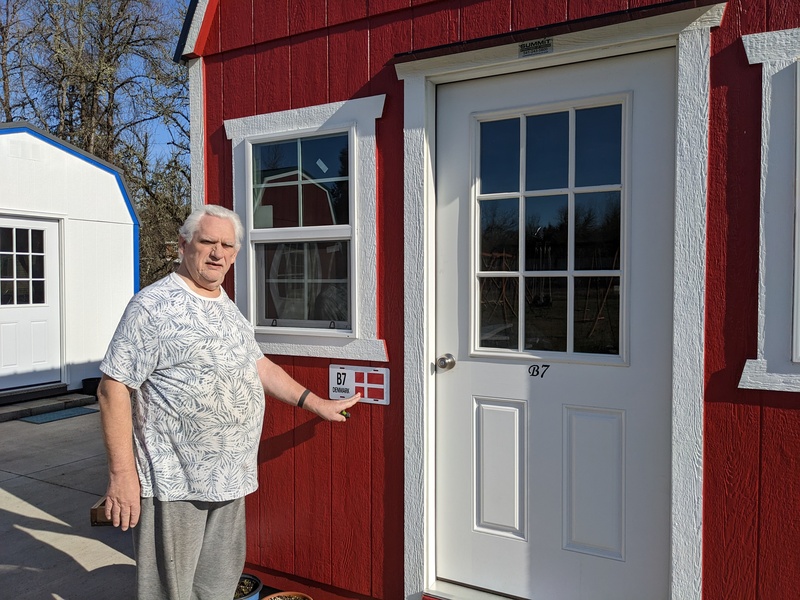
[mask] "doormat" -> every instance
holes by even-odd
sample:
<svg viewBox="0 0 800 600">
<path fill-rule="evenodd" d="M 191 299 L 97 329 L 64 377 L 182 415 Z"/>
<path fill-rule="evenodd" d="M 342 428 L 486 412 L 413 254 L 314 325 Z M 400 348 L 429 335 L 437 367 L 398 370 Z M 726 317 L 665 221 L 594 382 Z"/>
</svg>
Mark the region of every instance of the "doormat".
<svg viewBox="0 0 800 600">
<path fill-rule="evenodd" d="M 97 412 L 97 409 L 84 407 L 75 407 L 21 418 L 19 420 L 31 423 L 40 424 L 92 413 Z"/>
</svg>

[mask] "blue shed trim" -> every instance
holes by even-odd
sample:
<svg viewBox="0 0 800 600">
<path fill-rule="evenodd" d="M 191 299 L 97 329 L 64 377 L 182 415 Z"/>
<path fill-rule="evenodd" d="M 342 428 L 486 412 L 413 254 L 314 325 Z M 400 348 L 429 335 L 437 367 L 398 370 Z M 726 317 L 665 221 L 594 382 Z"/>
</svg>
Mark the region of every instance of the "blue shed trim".
<svg viewBox="0 0 800 600">
<path fill-rule="evenodd" d="M 133 284 L 134 294 L 140 290 L 140 267 L 139 263 L 140 241 L 140 228 L 139 219 L 126 187 L 122 173 L 117 167 L 54 136 L 26 122 L 12 122 L 0 124 L 0 135 L 20 133 L 27 133 L 80 159 L 114 176 L 116 180 L 133 224 L 133 253 L 134 257 L 133 274 Z"/>
</svg>

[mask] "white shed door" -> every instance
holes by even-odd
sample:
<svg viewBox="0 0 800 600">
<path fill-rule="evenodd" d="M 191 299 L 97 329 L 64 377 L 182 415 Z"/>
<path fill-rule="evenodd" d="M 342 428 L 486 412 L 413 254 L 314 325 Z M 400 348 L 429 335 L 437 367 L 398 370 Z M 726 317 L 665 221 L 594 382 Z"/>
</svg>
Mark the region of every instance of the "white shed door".
<svg viewBox="0 0 800 600">
<path fill-rule="evenodd" d="M 437 90 L 436 311 L 436 578 L 521 598 L 549 600 L 634 600 L 667 598 L 670 549 L 671 382 L 675 92 L 675 54 L 671 48 L 565 66 L 442 85 Z"/>
<path fill-rule="evenodd" d="M 0 217 L 0 372 L 1 390 L 61 381 L 61 369 L 59 254 L 58 224 L 54 222 Z"/>
</svg>

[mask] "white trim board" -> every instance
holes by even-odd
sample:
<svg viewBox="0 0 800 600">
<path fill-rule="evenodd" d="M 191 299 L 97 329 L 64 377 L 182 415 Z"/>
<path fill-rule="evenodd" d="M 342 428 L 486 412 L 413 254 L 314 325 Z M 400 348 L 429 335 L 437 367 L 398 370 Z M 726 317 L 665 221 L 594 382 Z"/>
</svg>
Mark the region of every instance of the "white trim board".
<svg viewBox="0 0 800 600">
<path fill-rule="evenodd" d="M 671 600 L 688 600 L 701 598 L 703 390 L 706 211 L 708 168 L 710 29 L 720 24 L 726 4 L 716 4 L 553 38 L 552 53 L 520 58 L 519 46 L 515 44 L 397 64 L 396 71 L 404 84 L 405 120 L 404 125 L 405 323 L 404 382 L 405 434 L 405 598 L 418 599 L 425 590 L 446 598 L 495 598 L 488 594 L 436 581 L 434 512 L 435 472 L 433 343 L 435 290 L 434 235 L 435 86 L 440 83 L 540 68 L 670 46 L 677 47 L 676 184 L 675 213 L 674 308 L 673 377 L 672 520 Z"/>
<path fill-rule="evenodd" d="M 248 224 L 250 146 L 252 142 L 337 131 L 349 131 L 352 147 L 351 168 L 351 184 L 355 200 L 351 222 L 353 229 L 351 240 L 353 256 L 353 281 L 357 282 L 353 310 L 353 332 L 346 337 L 330 335 L 312 329 L 298 333 L 279 331 L 256 334 L 259 345 L 266 354 L 277 354 L 388 362 L 388 353 L 384 339 L 378 339 L 377 310 L 377 158 L 375 132 L 376 121 L 382 114 L 386 95 L 378 95 L 339 102 L 238 118 L 224 121 L 226 135 L 232 142 L 233 204 L 243 223 Z M 246 252 L 240 252 L 237 258 L 235 274 L 236 302 L 243 314 L 251 317 L 251 307 L 255 305 L 252 281 L 255 260 L 251 242 Z"/>
<path fill-rule="evenodd" d="M 800 97 L 800 28 L 742 36 L 742 40 L 750 65 L 762 64 L 762 95 L 758 306 L 757 357 L 746 361 L 739 384 L 739 388 L 800 392 L 800 250 L 797 237 L 796 224 L 800 194 L 798 179 L 800 168 L 800 117 L 797 113 Z"/>
</svg>

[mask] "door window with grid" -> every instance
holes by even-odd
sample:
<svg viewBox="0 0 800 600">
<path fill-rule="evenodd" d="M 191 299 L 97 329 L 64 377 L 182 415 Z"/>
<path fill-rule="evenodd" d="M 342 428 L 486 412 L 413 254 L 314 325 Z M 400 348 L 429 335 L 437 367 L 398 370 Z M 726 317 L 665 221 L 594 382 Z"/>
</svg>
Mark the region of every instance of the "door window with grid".
<svg viewBox="0 0 800 600">
<path fill-rule="evenodd" d="M 0 227 L 0 305 L 28 305 L 45 303 L 45 260 L 44 231 L 40 229 Z"/>
<path fill-rule="evenodd" d="M 607 104 L 565 108 L 550 112 L 507 115 L 478 122 L 476 238 L 476 293 L 477 349 L 499 349 L 530 353 L 553 352 L 576 354 L 620 355 L 623 296 L 623 253 L 622 217 L 624 190 L 623 100 Z"/>
</svg>

